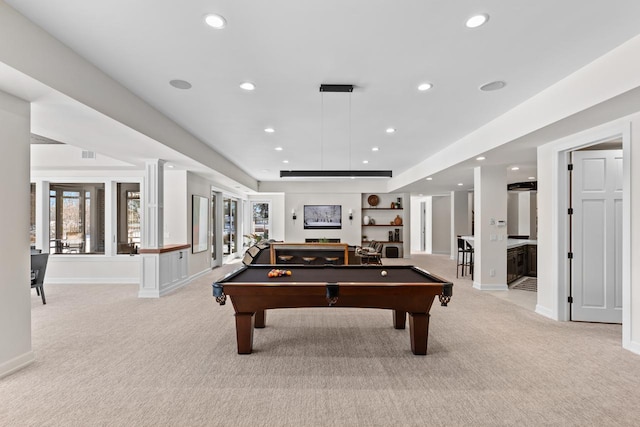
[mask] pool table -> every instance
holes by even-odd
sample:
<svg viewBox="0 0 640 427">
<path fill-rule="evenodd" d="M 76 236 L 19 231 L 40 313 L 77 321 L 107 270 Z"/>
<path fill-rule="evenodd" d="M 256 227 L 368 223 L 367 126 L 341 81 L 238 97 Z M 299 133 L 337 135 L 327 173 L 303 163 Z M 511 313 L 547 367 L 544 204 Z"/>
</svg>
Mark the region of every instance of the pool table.
<svg viewBox="0 0 640 427">
<path fill-rule="evenodd" d="M 414 266 L 346 265 L 326 265 L 288 266 L 291 276 L 269 278 L 268 273 L 271 269 L 286 267 L 281 265 L 246 265 L 213 283 L 213 294 L 220 305 L 225 304 L 227 295 L 231 298 L 235 311 L 237 348 L 239 354 L 251 354 L 253 345 L 253 329 L 265 327 L 265 310 L 279 308 L 312 307 L 352 307 L 377 308 L 393 310 L 393 324 L 396 329 L 404 329 L 408 312 L 411 348 L 414 355 L 426 355 L 430 310 L 436 295 L 445 307 L 452 297 L 452 283 L 448 282 Z"/>
</svg>

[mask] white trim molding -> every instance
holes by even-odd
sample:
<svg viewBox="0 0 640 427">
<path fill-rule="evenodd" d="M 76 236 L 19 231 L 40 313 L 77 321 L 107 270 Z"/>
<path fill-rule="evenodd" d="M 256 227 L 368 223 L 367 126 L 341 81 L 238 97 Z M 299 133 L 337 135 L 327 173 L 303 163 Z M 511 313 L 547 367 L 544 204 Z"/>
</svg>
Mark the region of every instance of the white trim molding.
<svg viewBox="0 0 640 427">
<path fill-rule="evenodd" d="M 16 357 L 1 364 L 0 365 L 0 379 L 11 374 L 20 370 L 29 365 L 35 361 L 35 356 L 33 351 L 28 351 L 28 352 Z"/>
</svg>

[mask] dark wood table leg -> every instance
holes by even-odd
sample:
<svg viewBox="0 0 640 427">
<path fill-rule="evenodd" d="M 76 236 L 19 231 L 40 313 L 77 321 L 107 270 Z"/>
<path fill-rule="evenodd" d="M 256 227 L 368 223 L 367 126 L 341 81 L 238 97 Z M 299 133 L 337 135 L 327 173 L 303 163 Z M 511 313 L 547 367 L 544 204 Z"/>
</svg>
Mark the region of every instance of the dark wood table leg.
<svg viewBox="0 0 640 427">
<path fill-rule="evenodd" d="M 395 329 L 405 329 L 406 323 L 406 312 L 404 311 L 397 310 L 393 310 L 393 324 Z"/>
<path fill-rule="evenodd" d="M 249 354 L 252 352 L 252 348 L 254 324 L 254 313 L 235 313 L 238 354 Z"/>
<path fill-rule="evenodd" d="M 430 315 L 427 313 L 409 313 L 410 338 L 411 342 L 411 348 L 414 355 L 426 355 L 427 349 L 428 330 L 429 324 L 429 319 Z"/>
<path fill-rule="evenodd" d="M 254 328 L 264 328 L 265 326 L 266 318 L 266 314 L 265 310 L 260 310 L 255 312 Z"/>
</svg>

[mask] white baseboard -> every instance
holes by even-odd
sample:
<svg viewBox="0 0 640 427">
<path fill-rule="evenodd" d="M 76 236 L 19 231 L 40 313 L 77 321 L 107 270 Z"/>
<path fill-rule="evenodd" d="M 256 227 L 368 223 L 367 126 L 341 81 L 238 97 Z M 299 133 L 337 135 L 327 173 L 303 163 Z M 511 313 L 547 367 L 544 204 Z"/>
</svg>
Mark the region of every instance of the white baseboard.
<svg viewBox="0 0 640 427">
<path fill-rule="evenodd" d="M 35 356 L 32 350 L 26 353 L 1 364 L 0 365 L 0 378 L 10 375 L 15 372 L 29 365 L 35 361 Z"/>
<path fill-rule="evenodd" d="M 539 314 L 545 317 L 549 318 L 553 320 L 558 320 L 556 316 L 554 316 L 553 311 L 550 309 L 541 305 L 537 304 L 535 309 L 535 313 Z"/>
<path fill-rule="evenodd" d="M 160 289 L 160 296 L 163 296 L 180 288 L 190 283 L 191 280 L 188 276 L 187 278 L 175 282 L 166 287 Z"/>
<path fill-rule="evenodd" d="M 506 284 L 482 284 L 478 282 L 474 281 L 473 286 L 473 288 L 480 290 L 487 291 L 508 291 L 508 285 Z"/>
<path fill-rule="evenodd" d="M 49 284 L 135 284 L 139 284 L 140 280 L 138 277 L 83 277 L 63 277 L 57 278 L 47 278 L 44 283 L 45 286 Z"/>
<path fill-rule="evenodd" d="M 632 352 L 636 354 L 640 355 L 640 342 L 631 341 L 626 343 L 623 342 L 623 348 Z"/>
</svg>

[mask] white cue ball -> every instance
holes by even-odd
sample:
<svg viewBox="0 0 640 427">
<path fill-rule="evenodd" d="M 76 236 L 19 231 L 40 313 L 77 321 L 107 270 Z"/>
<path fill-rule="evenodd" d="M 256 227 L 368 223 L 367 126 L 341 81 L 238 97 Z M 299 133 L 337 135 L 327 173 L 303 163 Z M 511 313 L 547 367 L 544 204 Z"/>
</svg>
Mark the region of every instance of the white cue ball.
<svg viewBox="0 0 640 427">
<path fill-rule="evenodd" d="M 387 276 L 387 271 L 383 270 L 382 272 L 381 270 L 381 274 L 384 278 L 384 276 Z"/>
</svg>

